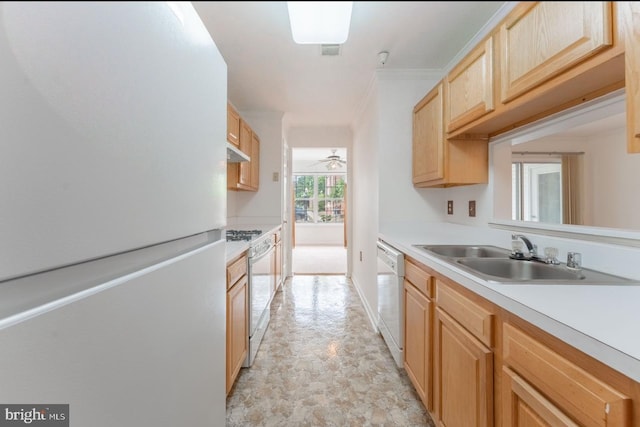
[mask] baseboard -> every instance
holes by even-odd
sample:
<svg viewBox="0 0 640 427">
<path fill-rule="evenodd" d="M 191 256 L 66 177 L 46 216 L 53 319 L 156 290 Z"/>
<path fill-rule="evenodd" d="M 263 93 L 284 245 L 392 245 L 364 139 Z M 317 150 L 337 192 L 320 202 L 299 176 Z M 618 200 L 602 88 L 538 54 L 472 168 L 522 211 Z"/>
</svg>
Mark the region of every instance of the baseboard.
<svg viewBox="0 0 640 427">
<path fill-rule="evenodd" d="M 348 278 L 347 274 L 345 272 L 329 273 L 297 273 L 295 272 L 291 275 L 296 276 L 344 276 Z"/>
<path fill-rule="evenodd" d="M 366 313 L 370 321 L 373 331 L 379 334 L 379 330 L 377 326 L 377 320 L 378 316 L 377 314 L 377 310 L 372 310 L 363 295 L 361 289 L 356 280 L 352 276 L 351 280 L 355 288 L 362 303 Z"/>
</svg>

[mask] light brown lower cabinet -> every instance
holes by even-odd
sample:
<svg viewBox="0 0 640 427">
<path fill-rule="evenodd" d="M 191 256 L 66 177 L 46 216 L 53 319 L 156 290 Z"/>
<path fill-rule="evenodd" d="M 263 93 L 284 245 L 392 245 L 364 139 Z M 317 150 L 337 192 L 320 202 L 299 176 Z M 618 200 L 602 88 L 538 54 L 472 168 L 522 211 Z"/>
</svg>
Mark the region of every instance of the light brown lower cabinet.
<svg viewBox="0 0 640 427">
<path fill-rule="evenodd" d="M 531 336 L 509 324 L 503 324 L 503 406 L 504 422 L 510 426 L 548 426 L 623 427 L 631 426 L 632 399 L 546 346 Z"/>
<path fill-rule="evenodd" d="M 552 426 L 576 427 L 580 426 L 568 417 L 542 394 L 521 377 L 507 367 L 503 367 L 503 377 L 502 381 L 504 393 L 504 418 L 506 425 L 517 427 L 543 427 Z"/>
<path fill-rule="evenodd" d="M 438 427 L 543 427 L 569 426 L 592 427 L 640 427 L 640 383 L 620 373 L 459 284 L 407 256 L 405 260 L 404 303 L 405 340 L 404 345 L 405 370 L 428 411 Z"/>
<path fill-rule="evenodd" d="M 226 394 L 230 392 L 244 362 L 248 353 L 248 336 L 249 332 L 248 315 L 249 302 L 248 293 L 247 256 L 243 255 L 234 261 L 230 262 L 227 268 L 227 297 L 226 306 L 227 310 L 226 321 Z"/>
<path fill-rule="evenodd" d="M 493 352 L 472 335 L 455 320 L 441 309 L 436 307 L 435 334 L 435 379 L 436 417 L 439 425 L 449 427 L 493 427 Z"/>
<path fill-rule="evenodd" d="M 433 306 L 431 300 L 408 281 L 404 279 L 404 308 L 405 312 L 404 337 L 404 366 L 407 374 L 426 408 L 432 409 L 431 338 L 431 329 Z"/>
</svg>

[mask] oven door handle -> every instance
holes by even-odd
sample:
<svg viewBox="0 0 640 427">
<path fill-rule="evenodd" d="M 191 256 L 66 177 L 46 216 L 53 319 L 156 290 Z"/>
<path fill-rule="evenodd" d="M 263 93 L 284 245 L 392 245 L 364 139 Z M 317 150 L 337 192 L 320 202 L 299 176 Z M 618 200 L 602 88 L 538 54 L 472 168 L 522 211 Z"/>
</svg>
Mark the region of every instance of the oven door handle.
<svg viewBox="0 0 640 427">
<path fill-rule="evenodd" d="M 270 246 L 269 249 L 264 252 L 256 257 L 255 257 L 250 258 L 251 265 L 257 262 L 271 253 L 275 247 L 276 246 Z"/>
</svg>

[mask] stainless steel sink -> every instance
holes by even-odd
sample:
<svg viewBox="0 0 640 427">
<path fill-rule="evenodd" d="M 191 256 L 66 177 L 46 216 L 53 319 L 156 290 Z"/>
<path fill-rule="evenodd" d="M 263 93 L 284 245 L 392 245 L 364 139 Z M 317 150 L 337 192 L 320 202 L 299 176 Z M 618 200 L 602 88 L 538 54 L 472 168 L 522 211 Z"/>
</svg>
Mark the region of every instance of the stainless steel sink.
<svg viewBox="0 0 640 427">
<path fill-rule="evenodd" d="M 455 258 L 507 258 L 510 252 L 506 249 L 488 245 L 413 245 L 416 247 L 434 254 L 446 257 Z"/>
<path fill-rule="evenodd" d="M 640 285 L 640 282 L 593 270 L 586 269 L 576 270 L 568 269 L 565 264 L 554 265 L 536 261 L 526 260 L 517 260 L 509 258 L 510 250 L 490 245 L 414 245 L 414 247 L 458 265 L 463 269 L 489 282 L 505 284 L 549 283 L 564 284 L 601 284 Z"/>
<path fill-rule="evenodd" d="M 636 285 L 640 284 L 636 281 L 588 269 L 574 270 L 569 269 L 563 264 L 558 265 L 546 264 L 533 261 L 516 260 L 508 258 L 503 259 L 495 258 L 460 258 L 456 261 L 460 266 L 490 282 L 499 283 L 553 283 L 564 284 L 568 283 L 585 284 L 605 284 Z"/>
</svg>

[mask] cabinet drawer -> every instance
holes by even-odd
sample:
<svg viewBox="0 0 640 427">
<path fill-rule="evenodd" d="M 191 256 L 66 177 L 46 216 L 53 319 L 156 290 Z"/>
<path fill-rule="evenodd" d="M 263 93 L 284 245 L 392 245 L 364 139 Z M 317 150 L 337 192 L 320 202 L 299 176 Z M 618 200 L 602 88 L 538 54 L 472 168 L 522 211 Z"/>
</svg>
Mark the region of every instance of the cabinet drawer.
<svg viewBox="0 0 640 427">
<path fill-rule="evenodd" d="M 237 260 L 231 262 L 227 267 L 227 289 L 231 288 L 239 279 L 247 273 L 247 258 L 246 254 L 242 254 Z"/>
<path fill-rule="evenodd" d="M 588 427 L 629 426 L 631 421 L 631 399 L 574 364 L 523 332 L 508 324 L 503 325 L 503 361 L 565 413 L 575 419 L 581 425 Z"/>
<path fill-rule="evenodd" d="M 432 287 L 433 289 L 432 280 L 432 276 L 426 272 L 420 267 L 409 260 L 405 258 L 405 278 L 413 284 L 415 288 L 419 291 L 424 295 L 428 297 L 432 297 Z"/>
<path fill-rule="evenodd" d="M 439 280 L 437 280 L 436 293 L 436 304 L 454 318 L 466 329 L 483 343 L 489 347 L 493 347 L 493 324 L 494 314 L 481 307 L 476 303 L 455 291 Z"/>
</svg>

